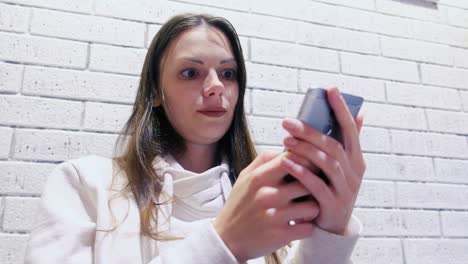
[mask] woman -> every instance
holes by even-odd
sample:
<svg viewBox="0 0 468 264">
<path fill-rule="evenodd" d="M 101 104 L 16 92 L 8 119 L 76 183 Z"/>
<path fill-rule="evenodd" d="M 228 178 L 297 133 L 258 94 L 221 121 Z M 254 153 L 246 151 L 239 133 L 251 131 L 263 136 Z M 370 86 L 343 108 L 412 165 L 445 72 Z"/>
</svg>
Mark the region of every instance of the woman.
<svg viewBox="0 0 468 264">
<path fill-rule="evenodd" d="M 329 100 L 341 125 L 345 146 L 294 119 L 285 119 L 282 126 L 291 134 L 284 140 L 289 152 L 263 154 L 257 157 L 247 126 L 243 106 L 243 100 L 246 86 L 246 74 L 242 51 L 236 32 L 229 22 L 219 17 L 186 14 L 173 17 L 159 31 L 148 50 L 133 111 L 118 143 L 123 153 L 114 159 L 91 156 L 62 163 L 50 176 L 42 196 L 41 216 L 35 229 L 31 233 L 26 259 L 27 263 L 242 263 L 263 263 L 263 255 L 268 263 L 347 263 L 358 236 L 360 223 L 350 216 L 365 168 L 358 137 L 363 117 L 353 120 L 335 87 L 328 91 Z M 325 171 L 331 181 L 328 186 L 314 174 L 319 170 Z M 290 201 L 310 194 L 315 198 L 297 204 Z M 292 174 L 298 181 L 288 183 L 282 181 L 286 174 Z"/>
</svg>

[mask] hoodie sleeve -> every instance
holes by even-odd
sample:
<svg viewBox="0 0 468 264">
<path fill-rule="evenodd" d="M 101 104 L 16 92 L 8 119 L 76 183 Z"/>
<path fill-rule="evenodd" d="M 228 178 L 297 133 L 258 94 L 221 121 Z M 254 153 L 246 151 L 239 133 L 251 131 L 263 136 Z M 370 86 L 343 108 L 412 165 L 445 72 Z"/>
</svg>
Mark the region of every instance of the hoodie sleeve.
<svg viewBox="0 0 468 264">
<path fill-rule="evenodd" d="M 331 233 L 317 227 L 313 231 L 312 236 L 298 241 L 294 241 L 292 246 L 290 249 L 285 263 L 293 264 L 314 263 L 341 264 L 352 264 L 351 257 L 353 250 L 361 232 L 362 226 L 358 218 L 352 215 L 348 228 L 348 233 L 343 236 Z"/>
<path fill-rule="evenodd" d="M 239 264 L 235 257 L 227 247 L 215 230 L 212 224 L 212 219 L 206 219 L 195 222 L 193 228 L 195 230 L 190 233 L 182 240 L 163 242 L 158 243 L 158 247 L 159 255 L 148 264 L 164 264 L 168 263 L 175 264 L 196 263 L 203 264 L 210 263 Z"/>
<path fill-rule="evenodd" d="M 43 192 L 35 226 L 31 231 L 27 247 L 25 259 L 25 263 L 29 264 L 56 263 L 93 263 L 92 248 L 94 241 L 95 227 L 93 206 L 93 202 L 88 195 L 83 194 L 83 185 L 74 166 L 71 162 L 64 162 L 56 167 L 48 178 Z"/>
</svg>

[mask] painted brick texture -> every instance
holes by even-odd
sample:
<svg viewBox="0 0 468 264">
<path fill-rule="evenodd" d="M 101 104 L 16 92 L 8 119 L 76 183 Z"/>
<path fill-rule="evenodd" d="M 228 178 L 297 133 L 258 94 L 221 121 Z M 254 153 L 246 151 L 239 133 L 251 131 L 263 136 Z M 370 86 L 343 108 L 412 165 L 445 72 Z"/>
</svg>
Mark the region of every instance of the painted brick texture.
<svg viewBox="0 0 468 264">
<path fill-rule="evenodd" d="M 365 228 L 352 256 L 354 263 L 436 264 L 441 263 L 468 263 L 468 113 L 468 0 L 442 0 L 435 6 L 424 1 L 370 0 L 299 0 L 295 1 L 245 0 L 236 1 L 200 0 L 183 1 L 169 0 L 0 0 L 0 264 L 22 264 L 25 248 L 44 183 L 56 164 L 66 160 L 91 154 L 111 156 L 117 136 L 131 113 L 138 86 L 143 62 L 154 35 L 168 18 L 182 12 L 210 13 L 228 18 L 238 31 L 246 62 L 248 78 L 245 105 L 249 125 L 259 151 L 283 149 L 282 142 L 287 133 L 281 128 L 281 119 L 296 115 L 305 92 L 308 88 L 338 86 L 341 91 L 365 97 L 364 124 L 360 137 L 367 168 L 354 212 Z"/>
</svg>

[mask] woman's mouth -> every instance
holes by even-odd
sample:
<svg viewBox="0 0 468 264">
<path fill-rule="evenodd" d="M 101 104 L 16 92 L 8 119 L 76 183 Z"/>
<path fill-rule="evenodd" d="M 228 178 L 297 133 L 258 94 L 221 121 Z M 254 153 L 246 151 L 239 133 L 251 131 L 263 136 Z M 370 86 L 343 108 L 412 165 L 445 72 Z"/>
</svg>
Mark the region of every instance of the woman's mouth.
<svg viewBox="0 0 468 264">
<path fill-rule="evenodd" d="M 209 111 L 206 110 L 202 111 L 197 111 L 204 115 L 211 117 L 219 117 L 223 116 L 226 112 L 227 111 Z"/>
<path fill-rule="evenodd" d="M 213 117 L 220 117 L 226 114 L 226 109 L 222 107 L 207 107 L 200 110 L 198 110 L 198 112 L 206 116 Z"/>
</svg>

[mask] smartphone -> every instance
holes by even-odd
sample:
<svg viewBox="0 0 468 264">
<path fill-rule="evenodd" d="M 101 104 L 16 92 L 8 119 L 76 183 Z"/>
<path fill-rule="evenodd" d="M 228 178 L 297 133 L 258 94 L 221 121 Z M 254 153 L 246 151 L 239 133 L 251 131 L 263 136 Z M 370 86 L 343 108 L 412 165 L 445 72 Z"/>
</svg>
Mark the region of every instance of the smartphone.
<svg viewBox="0 0 468 264">
<path fill-rule="evenodd" d="M 327 90 L 322 88 L 310 88 L 306 93 L 300 108 L 297 118 L 310 126 L 335 139 L 343 144 L 340 128 L 333 111 L 328 101 L 327 94 Z M 355 119 L 364 101 L 362 97 L 344 93 L 341 93 L 354 119 Z M 329 180 L 321 170 L 317 175 L 329 185 Z M 296 180 L 293 176 L 288 174 L 284 178 L 284 182 L 291 182 Z M 297 202 L 309 199 L 310 196 L 305 196 L 294 199 L 293 201 Z"/>
</svg>

